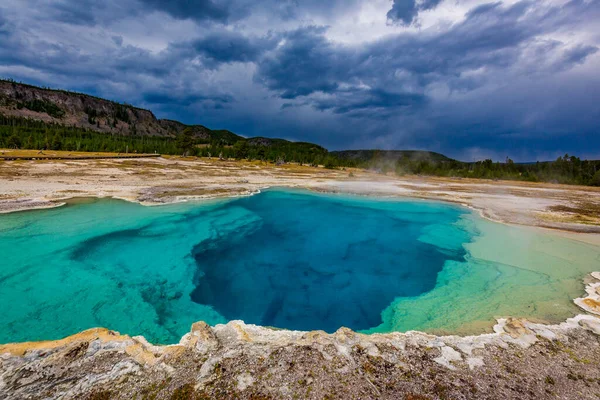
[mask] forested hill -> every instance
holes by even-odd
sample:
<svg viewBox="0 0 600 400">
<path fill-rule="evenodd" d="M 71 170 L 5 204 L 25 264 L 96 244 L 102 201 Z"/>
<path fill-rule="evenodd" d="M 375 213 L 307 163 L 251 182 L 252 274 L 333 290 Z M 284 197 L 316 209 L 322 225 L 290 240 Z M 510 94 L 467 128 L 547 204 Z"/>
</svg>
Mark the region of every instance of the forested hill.
<svg viewBox="0 0 600 400">
<path fill-rule="evenodd" d="M 185 130 L 190 131 L 194 137 L 205 141 L 220 140 L 227 144 L 232 144 L 243 138 L 229 131 L 214 131 L 201 125 L 186 125 L 177 121 L 157 119 L 151 111 L 126 104 L 107 100 L 85 94 L 60 90 L 48 89 L 6 80 L 0 80 L 0 114 L 9 117 L 23 117 L 48 123 L 80 128 L 97 132 L 135 136 L 174 136 Z"/>
<path fill-rule="evenodd" d="M 334 151 L 330 153 L 341 159 L 350 160 L 358 162 L 374 162 L 372 161 L 396 162 L 401 159 L 405 159 L 415 162 L 425 161 L 436 162 L 452 161 L 453 160 L 442 154 L 428 151 L 410 150 L 380 150 L 374 149 L 372 150 L 354 150 Z"/>
<path fill-rule="evenodd" d="M 244 158 L 278 162 L 293 161 L 303 163 L 333 167 L 339 165 L 326 149 L 316 144 L 261 137 L 246 138 L 227 130 L 213 130 L 201 125 L 187 125 L 177 121 L 165 119 L 157 119 L 151 111 L 123 103 L 116 102 L 80 93 L 38 87 L 7 80 L 0 80 L 0 148 L 50 149 L 76 151 L 102 151 L 197 155 L 227 158 Z"/>
</svg>

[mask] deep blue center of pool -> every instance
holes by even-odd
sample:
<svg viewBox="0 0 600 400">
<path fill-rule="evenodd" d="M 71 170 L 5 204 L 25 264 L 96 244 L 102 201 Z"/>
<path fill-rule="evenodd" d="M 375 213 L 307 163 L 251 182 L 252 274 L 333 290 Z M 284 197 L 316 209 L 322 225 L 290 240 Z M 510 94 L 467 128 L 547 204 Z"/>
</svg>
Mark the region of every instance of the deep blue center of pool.
<svg viewBox="0 0 600 400">
<path fill-rule="evenodd" d="M 211 306 L 228 320 L 241 319 L 247 323 L 301 330 L 321 329 L 332 333 L 343 325 L 357 331 L 381 325 L 381 313 L 396 297 L 417 296 L 435 287 L 437 275 L 448 259 L 459 260 L 465 255 L 462 243 L 466 238 L 457 227 L 447 241 L 451 246 L 433 245 L 422 239 L 431 227 L 450 227 L 464 211 L 454 207 L 424 202 L 397 202 L 350 200 L 274 191 L 236 201 L 232 205 L 245 208 L 256 217 L 236 228 L 215 226 L 211 236 L 194 246 L 192 253 L 198 267 L 191 299 L 195 302 Z"/>
</svg>

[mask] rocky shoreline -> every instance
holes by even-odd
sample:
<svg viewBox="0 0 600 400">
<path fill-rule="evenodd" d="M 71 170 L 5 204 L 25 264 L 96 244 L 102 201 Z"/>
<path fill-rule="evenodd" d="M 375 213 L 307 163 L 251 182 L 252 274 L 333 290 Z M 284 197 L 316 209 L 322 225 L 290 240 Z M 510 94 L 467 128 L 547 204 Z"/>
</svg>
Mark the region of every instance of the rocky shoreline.
<svg viewBox="0 0 600 400">
<path fill-rule="evenodd" d="M 132 337 L 102 328 L 91 329 L 58 341 L 21 343 L 0 345 L 0 397 L 6 399 L 251 399 L 347 399 L 351 398 L 364 399 L 527 399 L 531 398 L 596 399 L 600 394 L 600 318 L 586 313 L 556 325 L 546 325 L 515 318 L 499 319 L 492 333 L 473 336 L 437 336 L 416 332 L 363 335 L 342 327 L 332 335 L 321 331 L 304 332 L 272 329 L 235 321 L 213 327 L 199 321 L 176 345 L 154 346 L 140 336 Z M 596 299 L 600 292 L 600 272 L 588 277 L 588 299 Z"/>
</svg>

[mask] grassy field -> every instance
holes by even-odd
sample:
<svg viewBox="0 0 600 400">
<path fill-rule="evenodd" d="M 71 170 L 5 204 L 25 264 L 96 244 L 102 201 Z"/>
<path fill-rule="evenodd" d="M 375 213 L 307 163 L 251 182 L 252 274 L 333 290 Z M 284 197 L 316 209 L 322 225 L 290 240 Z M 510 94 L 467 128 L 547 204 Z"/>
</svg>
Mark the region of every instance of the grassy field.
<svg viewBox="0 0 600 400">
<path fill-rule="evenodd" d="M 132 158 L 153 157 L 160 156 L 155 154 L 118 153 L 102 152 L 85 152 L 69 151 L 47 150 L 26 150 L 4 149 L 0 149 L 0 159 L 70 159 L 87 159 L 110 158 Z"/>
</svg>

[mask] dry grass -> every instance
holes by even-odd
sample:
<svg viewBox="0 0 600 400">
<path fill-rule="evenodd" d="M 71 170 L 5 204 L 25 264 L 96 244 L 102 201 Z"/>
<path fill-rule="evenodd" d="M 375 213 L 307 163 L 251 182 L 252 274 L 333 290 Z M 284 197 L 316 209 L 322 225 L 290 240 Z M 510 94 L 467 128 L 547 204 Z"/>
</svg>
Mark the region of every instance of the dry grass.
<svg viewBox="0 0 600 400">
<path fill-rule="evenodd" d="M 130 154 L 103 152 L 88 152 L 66 151 L 44 150 L 45 151 L 35 150 L 26 150 L 4 149 L 0 149 L 0 158 L 18 157 L 29 158 L 27 157 L 63 158 L 74 158 L 91 157 L 89 158 L 103 157 L 112 158 L 126 155 L 130 157 L 146 157 L 146 154 L 136 154 L 128 153 Z"/>
<path fill-rule="evenodd" d="M 489 186 L 510 187 L 521 187 L 527 190 L 532 189 L 544 189 L 567 190 L 581 190 L 591 192 L 600 193 L 600 187 L 596 187 L 540 182 L 519 181 L 509 180 L 498 180 L 474 178 L 448 177 L 423 176 L 417 175 L 404 175 L 400 178 L 404 181 L 415 182 L 419 183 L 425 181 L 428 183 L 435 183 L 447 185 L 450 184 L 467 185 L 472 185 L 480 187 L 483 185 Z"/>
<path fill-rule="evenodd" d="M 550 206 L 548 210 L 555 212 L 568 213 L 580 215 L 595 218 L 600 218 L 600 204 L 597 204 L 589 202 L 578 202 L 571 206 L 561 205 Z"/>
<path fill-rule="evenodd" d="M 547 207 L 547 212 L 542 212 L 538 214 L 538 217 L 549 222 L 568 223 L 572 223 L 588 225 L 600 225 L 600 204 L 585 201 L 575 200 L 568 205 L 564 204 L 558 205 L 554 205 Z"/>
</svg>

